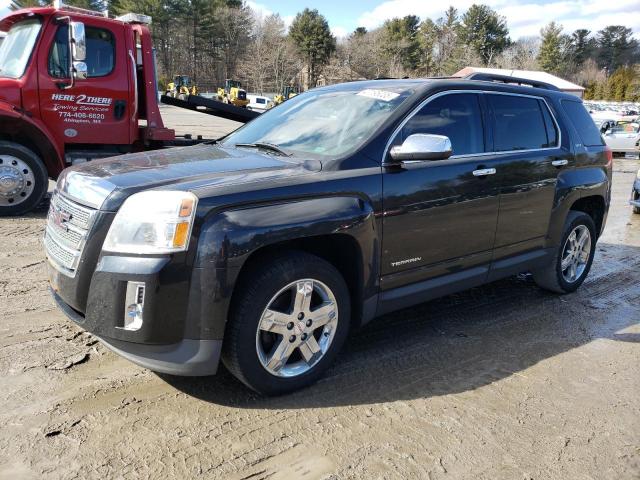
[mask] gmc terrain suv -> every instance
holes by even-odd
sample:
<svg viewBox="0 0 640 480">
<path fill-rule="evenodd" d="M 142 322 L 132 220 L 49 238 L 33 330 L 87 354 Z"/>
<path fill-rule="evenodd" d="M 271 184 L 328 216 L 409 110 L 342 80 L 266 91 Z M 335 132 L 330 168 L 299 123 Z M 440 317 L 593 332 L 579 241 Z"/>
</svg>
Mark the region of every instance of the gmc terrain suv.
<svg viewBox="0 0 640 480">
<path fill-rule="evenodd" d="M 579 99 L 545 84 L 487 75 L 464 79 L 379 80 L 341 84 L 307 91 L 272 109 L 215 144 L 133 154 L 69 167 L 60 177 L 52 200 L 44 239 L 53 296 L 69 317 L 115 352 L 151 370 L 178 375 L 208 375 L 216 373 L 220 359 L 246 386 L 268 395 L 295 390 L 317 380 L 339 352 L 349 332 L 379 315 L 529 270 L 540 287 L 559 293 L 573 292 L 583 283 L 592 263 L 596 242 L 604 227 L 610 200 L 612 155 Z"/>
</svg>

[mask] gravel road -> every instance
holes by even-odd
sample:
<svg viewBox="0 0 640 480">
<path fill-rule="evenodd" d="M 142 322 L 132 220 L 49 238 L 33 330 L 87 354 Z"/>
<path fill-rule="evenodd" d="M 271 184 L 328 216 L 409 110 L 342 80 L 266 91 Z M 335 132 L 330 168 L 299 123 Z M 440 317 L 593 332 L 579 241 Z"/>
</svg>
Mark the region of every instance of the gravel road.
<svg viewBox="0 0 640 480">
<path fill-rule="evenodd" d="M 115 356 L 63 316 L 48 295 L 41 241 L 46 207 L 25 218 L 0 218 L 0 478 L 103 478 L 320 479 L 466 478 L 507 479 L 640 479 L 640 219 L 626 203 L 638 161 L 615 160 L 613 203 L 590 276 L 579 292 L 561 297 L 540 291 L 527 276 L 515 277 L 380 318 L 353 335 L 338 362 L 316 386 L 285 397 L 266 399 L 251 393 L 225 372 L 209 378 L 178 378 L 155 374 Z"/>
</svg>

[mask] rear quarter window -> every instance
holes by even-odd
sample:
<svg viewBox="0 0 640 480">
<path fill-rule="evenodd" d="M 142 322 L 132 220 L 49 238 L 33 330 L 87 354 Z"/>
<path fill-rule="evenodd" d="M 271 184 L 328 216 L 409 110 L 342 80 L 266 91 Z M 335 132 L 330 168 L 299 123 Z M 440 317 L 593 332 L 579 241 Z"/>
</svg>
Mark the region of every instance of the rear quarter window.
<svg viewBox="0 0 640 480">
<path fill-rule="evenodd" d="M 565 112 L 574 126 L 582 142 L 586 146 L 600 146 L 604 145 L 600 132 L 594 122 L 581 102 L 568 100 L 562 100 L 561 103 Z"/>
</svg>

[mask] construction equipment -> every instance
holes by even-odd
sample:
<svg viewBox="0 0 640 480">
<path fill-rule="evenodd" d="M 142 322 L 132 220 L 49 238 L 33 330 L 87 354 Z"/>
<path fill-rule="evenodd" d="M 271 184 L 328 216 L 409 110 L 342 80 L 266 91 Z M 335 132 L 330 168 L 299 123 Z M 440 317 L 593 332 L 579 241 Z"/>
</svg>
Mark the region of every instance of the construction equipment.
<svg viewBox="0 0 640 480">
<path fill-rule="evenodd" d="M 280 94 L 276 95 L 274 98 L 274 105 L 278 105 L 291 98 L 295 96 L 299 93 L 298 88 L 293 86 L 285 86 Z"/>
<path fill-rule="evenodd" d="M 165 95 L 171 97 L 180 99 L 185 100 L 191 95 L 197 95 L 197 87 L 192 81 L 191 77 L 187 75 L 175 75 L 173 81 L 168 83 L 167 86 Z"/>
<path fill-rule="evenodd" d="M 28 8 L 12 12 L 0 20 L 0 31 L 7 32 L 0 49 L 0 215 L 16 215 L 28 212 L 39 204 L 46 192 L 49 178 L 55 179 L 63 169 L 72 164 L 131 152 L 157 149 L 178 145 L 190 145 L 207 140 L 176 137 L 174 130 L 165 127 L 160 113 L 157 96 L 154 50 L 149 29 L 151 18 L 145 15 L 129 14 L 113 19 L 102 13 L 58 4 L 52 7 Z M 205 107 L 208 113 L 244 122 L 253 118 L 246 109 L 224 104 L 225 111 Z M 187 86 L 187 99 L 194 98 Z M 178 105 L 188 109 L 192 105 Z"/>
<path fill-rule="evenodd" d="M 241 82 L 233 80 L 226 79 L 224 87 L 218 88 L 217 95 L 218 100 L 224 103 L 231 104 L 237 107 L 246 108 L 249 102 L 246 90 L 242 88 Z"/>
</svg>

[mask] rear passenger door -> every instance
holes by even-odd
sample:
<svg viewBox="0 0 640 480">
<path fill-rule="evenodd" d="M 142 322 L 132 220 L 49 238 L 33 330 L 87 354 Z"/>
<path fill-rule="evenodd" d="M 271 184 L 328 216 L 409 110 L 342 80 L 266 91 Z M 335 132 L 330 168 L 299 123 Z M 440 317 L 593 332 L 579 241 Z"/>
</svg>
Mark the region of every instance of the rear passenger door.
<svg viewBox="0 0 640 480">
<path fill-rule="evenodd" d="M 558 127 L 544 99 L 539 97 L 513 94 L 487 93 L 485 95 L 491 118 L 493 151 L 501 160 L 497 168 L 500 185 L 500 203 L 494 251 L 494 260 L 543 247 L 548 229 L 555 193 L 558 174 L 568 161 L 571 152 L 561 150 Z"/>
</svg>

